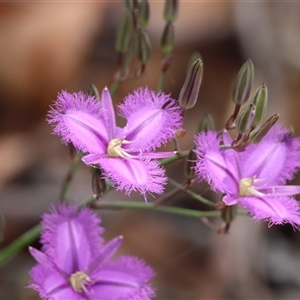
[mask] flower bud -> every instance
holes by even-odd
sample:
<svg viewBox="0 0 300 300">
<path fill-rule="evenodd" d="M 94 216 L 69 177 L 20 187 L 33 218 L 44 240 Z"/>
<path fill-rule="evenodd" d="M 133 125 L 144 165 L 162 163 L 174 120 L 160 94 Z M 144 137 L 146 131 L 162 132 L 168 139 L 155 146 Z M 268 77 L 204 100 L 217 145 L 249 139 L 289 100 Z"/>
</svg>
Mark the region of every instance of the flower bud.
<svg viewBox="0 0 300 300">
<path fill-rule="evenodd" d="M 239 72 L 236 79 L 234 86 L 232 95 L 232 99 L 235 104 L 241 105 L 245 103 L 248 99 L 250 95 L 252 87 L 254 76 L 254 67 L 252 61 L 249 59 L 244 63 Z"/>
<path fill-rule="evenodd" d="M 203 71 L 203 64 L 201 60 L 197 59 L 192 65 L 190 68 L 185 80 L 184 84 L 180 92 L 178 101 L 181 106 L 186 109 L 190 109 L 191 108 L 196 104 L 202 79 Z"/>
<path fill-rule="evenodd" d="M 144 28 L 148 25 L 149 21 L 149 17 L 150 13 L 149 3 L 148 0 L 141 0 L 138 7 L 138 22 L 140 26 Z"/>
<path fill-rule="evenodd" d="M 125 0 L 125 6 L 128 10 L 129 11 L 131 12 L 137 8 L 138 4 L 138 0 Z"/>
<path fill-rule="evenodd" d="M 204 131 L 206 132 L 210 130 L 215 130 L 215 125 L 212 115 L 208 113 L 206 113 L 202 118 L 198 127 L 198 132 Z"/>
<path fill-rule="evenodd" d="M 106 183 L 104 179 L 102 177 L 102 173 L 100 169 L 96 168 L 95 167 L 92 171 L 92 189 L 94 196 L 95 199 L 98 200 L 102 197 L 106 190 Z"/>
<path fill-rule="evenodd" d="M 173 50 L 174 46 L 175 35 L 174 31 L 174 27 L 172 23 L 173 22 L 171 22 L 166 23 L 161 39 L 160 44 L 161 51 L 165 54 L 165 55 L 169 53 Z"/>
<path fill-rule="evenodd" d="M 186 178 L 190 180 L 194 178 L 195 178 L 195 168 L 196 164 L 197 156 L 194 150 L 195 150 L 195 145 L 194 147 L 190 149 L 189 153 L 185 161 L 184 170 L 184 174 Z"/>
<path fill-rule="evenodd" d="M 173 22 L 176 20 L 178 13 L 178 0 L 166 0 L 165 3 L 163 15 L 165 21 L 168 22 L 170 21 Z"/>
<path fill-rule="evenodd" d="M 256 92 L 252 103 L 255 105 L 256 109 L 255 115 L 253 121 L 253 125 L 257 126 L 263 119 L 265 115 L 268 101 L 268 93 L 267 86 L 263 83 L 258 89 Z"/>
<path fill-rule="evenodd" d="M 236 128 L 239 133 L 241 133 L 241 134 L 246 132 L 251 128 L 253 119 L 255 115 L 256 107 L 252 103 L 248 105 L 239 113 L 239 114 L 236 120 Z"/>
<path fill-rule="evenodd" d="M 254 130 L 250 133 L 249 139 L 251 143 L 256 144 L 260 142 L 265 136 L 268 132 L 274 125 L 278 120 L 279 118 L 279 114 L 277 113 L 267 119 L 267 121 L 262 125 Z"/>
<path fill-rule="evenodd" d="M 115 47 L 116 51 L 120 52 L 121 53 L 126 53 L 128 50 L 131 36 L 133 27 L 132 24 L 132 20 L 131 16 L 127 11 L 123 16 L 117 30 L 117 35 Z"/>
<path fill-rule="evenodd" d="M 191 67 L 194 63 L 196 60 L 201 59 L 199 60 L 203 61 L 202 57 L 199 52 L 194 52 L 191 56 L 189 60 L 187 65 L 186 74 L 188 73 Z"/>
<path fill-rule="evenodd" d="M 94 97 L 99 101 L 100 101 L 100 96 L 98 91 L 95 85 L 91 83 L 89 86 L 88 91 L 88 95 Z"/>
<path fill-rule="evenodd" d="M 137 42 L 137 46 L 138 44 L 137 51 L 137 55 L 140 62 L 144 65 L 146 65 L 150 57 L 151 51 L 151 46 L 149 38 L 145 30 L 141 28 L 140 27 L 138 31 Z"/>
</svg>

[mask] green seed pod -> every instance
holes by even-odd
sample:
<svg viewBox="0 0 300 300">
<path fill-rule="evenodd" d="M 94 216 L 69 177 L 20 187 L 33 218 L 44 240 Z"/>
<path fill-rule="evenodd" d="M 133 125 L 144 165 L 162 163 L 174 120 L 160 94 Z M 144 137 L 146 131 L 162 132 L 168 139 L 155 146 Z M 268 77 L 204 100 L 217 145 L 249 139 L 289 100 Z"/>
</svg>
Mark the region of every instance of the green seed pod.
<svg viewBox="0 0 300 300">
<path fill-rule="evenodd" d="M 202 118 L 198 127 L 198 132 L 204 131 L 206 132 L 210 130 L 215 130 L 215 125 L 212 115 L 208 113 L 206 113 Z"/>
<path fill-rule="evenodd" d="M 232 99 L 235 104 L 241 105 L 245 103 L 248 99 L 250 95 L 253 83 L 254 75 L 254 67 L 252 61 L 249 59 L 244 63 L 239 72 L 236 79 L 234 86 L 232 95 Z"/>
<path fill-rule="evenodd" d="M 141 27 L 145 28 L 148 24 L 149 23 L 150 9 L 148 0 L 141 0 L 138 7 L 138 22 Z"/>
<path fill-rule="evenodd" d="M 184 174 L 186 178 L 190 180 L 194 178 L 195 178 L 195 169 L 197 156 L 194 150 L 195 150 L 195 147 L 194 147 L 192 148 L 191 148 L 187 157 L 185 161 L 184 170 Z"/>
<path fill-rule="evenodd" d="M 255 116 L 253 120 L 253 125 L 257 126 L 264 118 L 266 112 L 268 100 L 268 93 L 267 86 L 263 83 L 258 89 L 256 92 L 252 103 L 255 105 L 256 109 Z"/>
<path fill-rule="evenodd" d="M 88 95 L 94 97 L 99 101 L 100 101 L 100 96 L 98 91 L 95 85 L 91 83 L 89 86 L 88 91 Z"/>
<path fill-rule="evenodd" d="M 165 55 L 171 53 L 174 47 L 174 45 L 175 35 L 173 23 L 171 22 L 167 22 L 169 23 L 166 23 L 163 33 L 161 37 L 160 46 L 161 50 Z"/>
<path fill-rule="evenodd" d="M 151 44 L 148 36 L 145 30 L 141 28 L 140 27 L 138 31 L 137 42 L 137 55 L 140 62 L 144 65 L 146 65 L 150 57 L 151 53 Z"/>
<path fill-rule="evenodd" d="M 178 100 L 180 105 L 184 108 L 186 109 L 190 109 L 191 108 L 196 104 L 202 80 L 203 70 L 203 64 L 201 60 L 197 59 L 192 65 L 189 70 L 182 88 L 180 92 Z"/>
<path fill-rule="evenodd" d="M 267 121 L 262 125 L 251 132 L 249 136 L 249 139 L 251 143 L 256 144 L 260 142 L 265 136 L 268 132 L 274 125 L 278 120 L 279 118 L 279 114 L 277 113 L 267 119 Z"/>
<path fill-rule="evenodd" d="M 92 171 L 92 189 L 94 196 L 95 199 L 98 200 L 102 197 L 106 190 L 106 183 L 104 179 L 102 177 L 102 173 L 100 169 L 96 168 L 95 167 Z"/>
<path fill-rule="evenodd" d="M 120 52 L 121 53 L 126 53 L 128 50 L 131 37 L 133 29 L 132 22 L 132 18 L 130 14 L 131 13 L 126 12 L 123 16 L 117 30 L 117 35 L 115 47 L 116 51 Z"/>
<path fill-rule="evenodd" d="M 165 3 L 163 15 L 165 21 L 168 22 L 170 21 L 173 22 L 176 20 L 178 13 L 178 0 L 166 0 Z"/>
<path fill-rule="evenodd" d="M 248 105 L 238 114 L 236 121 L 236 128 L 239 133 L 244 133 L 250 129 L 251 128 L 253 119 L 255 115 L 256 107 L 252 103 Z"/>
</svg>

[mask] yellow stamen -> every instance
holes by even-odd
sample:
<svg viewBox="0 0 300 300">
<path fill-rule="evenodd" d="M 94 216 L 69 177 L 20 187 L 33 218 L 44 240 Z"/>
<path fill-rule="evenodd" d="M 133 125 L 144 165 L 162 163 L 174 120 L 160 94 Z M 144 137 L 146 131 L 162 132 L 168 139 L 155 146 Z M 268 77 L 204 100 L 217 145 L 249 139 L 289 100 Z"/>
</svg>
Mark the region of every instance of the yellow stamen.
<svg viewBox="0 0 300 300">
<path fill-rule="evenodd" d="M 113 157 L 132 158 L 136 158 L 137 156 L 132 155 L 127 152 L 131 150 L 132 149 L 124 149 L 122 148 L 122 144 L 128 144 L 135 143 L 132 141 L 128 141 L 124 139 L 126 138 L 121 138 L 119 139 L 112 139 L 109 143 L 107 150 L 107 155 Z"/>
<path fill-rule="evenodd" d="M 240 180 L 239 185 L 239 195 L 242 196 L 247 196 L 252 195 L 259 196 L 263 196 L 263 193 L 260 192 L 255 188 L 254 183 L 261 181 L 260 179 L 250 178 L 244 178 Z"/>
<path fill-rule="evenodd" d="M 88 275 L 81 271 L 78 271 L 74 273 L 69 277 L 69 281 L 74 290 L 78 292 L 83 292 L 81 291 L 85 290 L 85 286 L 92 283 L 92 281 Z"/>
</svg>

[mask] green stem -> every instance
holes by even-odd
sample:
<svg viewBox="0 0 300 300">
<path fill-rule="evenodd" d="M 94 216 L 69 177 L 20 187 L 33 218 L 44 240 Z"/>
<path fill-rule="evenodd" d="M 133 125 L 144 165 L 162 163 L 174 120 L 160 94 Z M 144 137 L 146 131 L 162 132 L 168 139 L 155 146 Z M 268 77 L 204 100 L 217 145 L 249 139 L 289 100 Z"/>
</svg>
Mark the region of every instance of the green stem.
<svg viewBox="0 0 300 300">
<path fill-rule="evenodd" d="M 177 207 L 170 206 L 156 205 L 153 203 L 135 202 L 129 201 L 123 202 L 113 202 L 109 201 L 111 202 L 99 202 L 95 207 L 95 208 L 100 209 L 130 209 L 141 210 L 156 211 L 167 212 L 169 213 L 192 217 L 207 217 L 220 216 L 220 211 L 200 211 L 189 209 Z"/>
<path fill-rule="evenodd" d="M 158 92 L 162 91 L 165 79 L 165 77 L 166 73 L 163 71 L 162 71 L 160 76 L 157 88 L 157 92 Z"/>
<path fill-rule="evenodd" d="M 181 191 L 191 196 L 195 199 L 211 207 L 215 207 L 215 203 L 205 198 L 190 190 L 186 188 L 180 184 L 170 178 L 168 180 L 170 184 L 171 184 L 176 187 L 181 189 Z"/>
<path fill-rule="evenodd" d="M 185 151 L 179 152 L 174 155 L 174 156 L 166 158 L 162 160 L 161 159 L 160 166 L 166 166 L 172 163 L 182 159 L 188 156 L 189 152 L 189 150 L 187 150 Z"/>
<path fill-rule="evenodd" d="M 23 248 L 29 245 L 35 241 L 39 236 L 41 230 L 41 226 L 38 224 L 23 234 L 18 238 L 15 240 L 0 252 L 0 266 L 10 259 L 15 255 Z"/>
<path fill-rule="evenodd" d="M 81 160 L 81 155 L 78 154 L 76 158 L 72 162 L 69 167 L 69 169 L 65 177 L 61 187 L 60 194 L 59 198 L 61 202 L 63 202 L 70 187 L 71 183 L 73 179 L 74 174 L 78 168 L 80 164 Z"/>
</svg>

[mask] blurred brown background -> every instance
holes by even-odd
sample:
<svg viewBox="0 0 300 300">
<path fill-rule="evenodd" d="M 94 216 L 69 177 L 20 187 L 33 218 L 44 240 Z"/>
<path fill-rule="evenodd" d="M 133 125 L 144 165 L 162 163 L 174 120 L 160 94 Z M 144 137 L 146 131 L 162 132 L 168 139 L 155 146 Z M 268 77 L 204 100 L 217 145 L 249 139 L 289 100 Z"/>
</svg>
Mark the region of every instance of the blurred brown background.
<svg viewBox="0 0 300 300">
<path fill-rule="evenodd" d="M 111 85 L 116 67 L 117 56 L 114 50 L 116 28 L 124 9 L 124 3 L 119 1 L 79 2 L 50 2 L 36 3 L 0 3 L 0 213 L 4 216 L 6 225 L 1 248 L 40 221 L 40 215 L 48 209 L 50 203 L 57 202 L 60 184 L 69 166 L 68 149 L 59 143 L 59 138 L 51 134 L 51 128 L 45 121 L 48 108 L 62 89 L 72 92 L 81 90 L 86 91 L 91 81 L 100 89 Z M 219 235 L 202 224 L 200 220 L 149 212 L 124 212 L 102 211 L 102 216 L 107 239 L 120 234 L 125 236 L 122 252 L 138 255 L 152 265 L 158 274 L 153 282 L 157 289 L 157 299 L 300 299 L 300 235 L 288 226 L 273 227 L 269 230 L 266 223 L 257 224 L 247 218 L 239 217 L 233 225 L 229 235 Z M 255 90 L 264 81 L 269 88 L 269 102 L 268 115 L 279 111 L 282 121 L 293 126 L 300 135 L 299 107 L 300 73 L 300 4 L 291 2 L 221 2 L 180 1 L 179 19 L 175 22 L 176 40 L 173 63 L 167 74 L 164 90 L 177 98 L 185 76 L 186 65 L 191 54 L 196 50 L 202 54 L 205 70 L 198 105 L 189 112 L 186 124 L 187 134 L 182 140 L 182 147 L 187 150 L 192 144 L 192 139 L 200 119 L 205 112 L 210 112 L 215 119 L 217 127 L 221 128 L 231 112 L 233 106 L 230 99 L 232 85 L 239 68 L 247 58 L 251 58 L 255 67 Z M 151 17 L 148 30 L 152 43 L 152 56 L 145 75 L 141 78 L 121 84 L 114 99 L 115 104 L 121 102 L 124 96 L 137 87 L 145 85 L 156 89 L 162 58 L 159 48 L 159 41 L 164 25 L 162 14 L 164 1 L 150 1 Z M 0 299 L 39 299 L 35 292 L 24 288 L 29 280 L 28 271 L 35 263 L 25 250 L 0 269 Z M 88 198 L 91 194 L 89 169 L 82 165 L 75 178 L 69 196 L 75 202 Z M 184 195 L 180 195 L 169 202 L 186 207 L 196 208 L 198 204 Z M 182 164 L 178 163 L 167 171 L 178 180 L 182 181 Z M 120 193 L 111 192 L 105 200 L 127 199 Z"/>
</svg>

